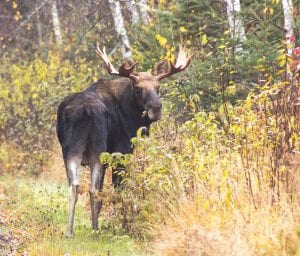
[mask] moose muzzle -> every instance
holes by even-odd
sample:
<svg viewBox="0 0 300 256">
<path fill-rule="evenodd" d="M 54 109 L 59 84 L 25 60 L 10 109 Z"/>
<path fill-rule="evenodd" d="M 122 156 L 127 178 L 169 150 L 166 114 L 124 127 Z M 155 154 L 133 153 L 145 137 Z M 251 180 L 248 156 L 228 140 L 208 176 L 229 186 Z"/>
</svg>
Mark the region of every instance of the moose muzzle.
<svg viewBox="0 0 300 256">
<path fill-rule="evenodd" d="M 153 121 L 157 121 L 161 119 L 162 115 L 162 105 L 160 101 L 156 101 L 158 102 L 149 102 L 146 108 L 147 113 L 149 118 Z"/>
</svg>

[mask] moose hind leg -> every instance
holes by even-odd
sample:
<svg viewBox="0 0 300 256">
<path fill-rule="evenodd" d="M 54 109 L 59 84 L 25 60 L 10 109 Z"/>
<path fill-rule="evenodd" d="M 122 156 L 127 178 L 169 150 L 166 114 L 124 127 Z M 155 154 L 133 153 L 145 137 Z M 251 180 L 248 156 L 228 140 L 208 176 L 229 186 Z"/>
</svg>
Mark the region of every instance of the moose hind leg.
<svg viewBox="0 0 300 256">
<path fill-rule="evenodd" d="M 81 159 L 72 159 L 71 161 L 67 161 L 66 166 L 69 188 L 69 215 L 67 231 L 66 236 L 69 238 L 73 237 L 73 227 L 74 223 L 75 207 L 78 197 L 79 177 L 80 163 Z"/>
<path fill-rule="evenodd" d="M 90 165 L 91 173 L 91 177 L 90 198 L 91 212 L 92 222 L 92 226 L 93 230 L 98 230 L 98 219 L 102 206 L 102 200 L 99 196 L 99 192 L 102 191 L 103 187 L 104 177 L 105 173 L 105 169 L 104 165 L 98 162 Z"/>
</svg>

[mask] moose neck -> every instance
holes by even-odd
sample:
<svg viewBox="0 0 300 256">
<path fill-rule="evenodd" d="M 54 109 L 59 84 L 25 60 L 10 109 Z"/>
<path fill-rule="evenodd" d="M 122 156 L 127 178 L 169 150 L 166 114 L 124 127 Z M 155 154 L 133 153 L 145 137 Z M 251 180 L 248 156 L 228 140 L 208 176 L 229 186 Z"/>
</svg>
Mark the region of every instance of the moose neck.
<svg viewBox="0 0 300 256">
<path fill-rule="evenodd" d="M 132 127 L 133 129 L 137 129 L 142 126 L 148 125 L 149 120 L 143 116 L 144 109 L 138 105 L 135 99 L 134 92 L 134 86 L 132 80 L 125 78 L 119 78 L 121 79 L 109 80 L 100 80 L 93 85 L 92 86 L 92 90 L 96 92 L 106 103 L 110 105 L 113 104 L 114 106 L 122 117 L 122 118 L 129 126 L 133 125 L 137 125 L 137 127 Z"/>
<path fill-rule="evenodd" d="M 134 86 L 133 81 L 127 78 L 122 78 L 120 79 L 114 80 L 115 84 L 116 85 L 112 85 L 111 89 L 111 93 L 113 94 L 116 104 L 117 103 L 119 111 L 121 111 L 122 115 L 123 116 L 127 119 L 132 120 L 133 118 L 136 124 L 138 122 L 137 121 L 141 119 L 144 111 L 143 107 L 138 105 L 136 101 L 134 90 Z"/>
</svg>

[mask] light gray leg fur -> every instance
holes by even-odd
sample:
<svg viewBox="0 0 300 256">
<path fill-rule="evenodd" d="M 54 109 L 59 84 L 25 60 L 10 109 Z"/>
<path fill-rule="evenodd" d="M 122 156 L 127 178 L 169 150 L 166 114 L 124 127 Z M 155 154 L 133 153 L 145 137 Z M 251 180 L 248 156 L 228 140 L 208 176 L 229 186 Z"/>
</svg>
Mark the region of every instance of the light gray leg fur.
<svg viewBox="0 0 300 256">
<path fill-rule="evenodd" d="M 98 219 L 100 211 L 102 207 L 102 199 L 97 198 L 97 193 L 98 193 L 103 190 L 103 186 L 105 171 L 104 165 L 98 162 L 90 165 L 91 173 L 91 177 L 90 198 L 91 212 L 92 222 L 92 226 L 93 230 L 98 230 Z"/>
<path fill-rule="evenodd" d="M 73 237 L 73 227 L 74 221 L 75 207 L 78 197 L 79 177 L 80 165 L 80 161 L 78 160 L 73 160 L 68 162 L 66 166 L 67 167 L 67 171 L 69 187 L 69 215 L 67 231 L 66 236 L 69 238 Z"/>
</svg>

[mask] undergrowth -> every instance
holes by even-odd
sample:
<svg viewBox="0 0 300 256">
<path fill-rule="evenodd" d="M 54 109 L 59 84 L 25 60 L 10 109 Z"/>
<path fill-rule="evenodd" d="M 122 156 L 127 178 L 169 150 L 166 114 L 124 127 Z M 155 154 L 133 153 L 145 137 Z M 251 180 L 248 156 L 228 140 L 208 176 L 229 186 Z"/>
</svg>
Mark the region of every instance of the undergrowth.
<svg viewBox="0 0 300 256">
<path fill-rule="evenodd" d="M 171 125 L 173 121 L 169 120 L 155 128 L 156 139 L 138 138 L 136 142 L 136 150 L 132 160 L 128 164 L 130 172 L 126 182 L 127 189 L 123 193 L 123 207 L 126 208 L 130 232 L 135 235 L 154 242 L 152 246 L 153 253 L 159 255 L 202 255 L 198 252 L 208 255 L 218 255 L 221 250 L 223 255 L 294 255 L 299 242 L 297 235 L 299 231 L 299 191 L 297 187 L 299 180 L 299 166 L 282 166 L 281 173 L 290 172 L 290 186 L 287 192 L 284 180 L 280 181 L 281 197 L 274 202 L 274 192 L 270 186 L 270 173 L 268 162 L 259 151 L 257 157 L 257 162 L 245 167 L 242 159 L 243 155 L 240 146 L 224 142 L 225 135 L 220 131 L 212 116 L 203 113 L 197 115 L 194 120 L 190 121 L 184 126 L 180 128 L 177 134 Z M 251 178 L 251 189 L 248 184 Z M 167 134 L 165 138 L 160 134 Z"/>
<path fill-rule="evenodd" d="M 165 116 L 164 120 L 155 125 L 150 138 L 139 136 L 132 141 L 136 148 L 133 155 L 125 157 L 107 156 L 100 158 L 110 163 L 116 161 L 126 166 L 129 171 L 125 176 L 124 189 L 122 193 L 122 217 L 125 222 L 127 232 L 141 239 L 152 242 L 152 253 L 159 255 L 219 255 L 219 251 L 226 255 L 299 255 L 299 188 L 300 157 L 299 152 L 299 108 L 297 100 L 291 100 L 294 94 L 298 95 L 299 83 L 270 84 L 262 93 L 250 93 L 246 100 L 236 107 L 232 107 L 227 103 L 219 112 L 211 113 L 200 112 L 195 114 L 194 118 L 180 125 L 170 117 Z"/>
</svg>

